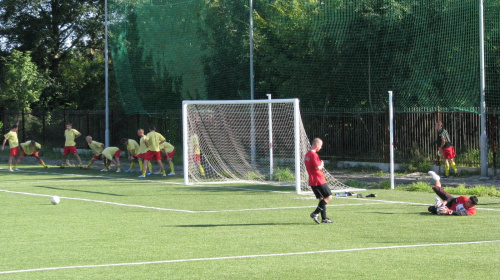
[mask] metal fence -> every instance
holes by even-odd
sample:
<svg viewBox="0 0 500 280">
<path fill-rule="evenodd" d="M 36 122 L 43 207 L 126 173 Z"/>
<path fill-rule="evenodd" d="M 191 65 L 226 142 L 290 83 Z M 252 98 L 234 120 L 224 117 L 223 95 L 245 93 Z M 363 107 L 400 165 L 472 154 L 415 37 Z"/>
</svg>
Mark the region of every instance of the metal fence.
<svg viewBox="0 0 500 280">
<path fill-rule="evenodd" d="M 326 159 L 379 162 L 389 162 L 389 125 L 388 112 L 365 113 L 344 109 L 323 111 L 319 110 L 302 109 L 302 120 L 309 138 L 320 137 L 324 141 L 322 157 Z M 462 165 L 480 165 L 479 146 L 480 116 L 474 108 L 466 111 L 440 112 L 438 108 L 422 108 L 411 113 L 396 110 L 394 117 L 394 134 L 395 159 L 399 164 L 419 160 L 425 160 L 439 164 L 434 142 L 438 138 L 434 128 L 436 120 L 441 120 L 449 132 L 457 153 L 457 164 Z M 104 111 L 72 111 L 67 110 L 50 112 L 15 112 L 3 111 L 0 116 L 3 123 L 2 134 L 7 133 L 10 128 L 19 121 L 19 141 L 36 140 L 47 148 L 62 147 L 64 143 L 64 131 L 66 123 L 72 123 L 74 128 L 84 135 L 91 135 L 96 141 L 104 142 L 105 120 Z M 122 112 L 110 111 L 110 145 L 120 146 L 120 138 L 137 139 L 137 128 L 144 128 L 146 132 L 150 124 L 155 125 L 158 132 L 162 133 L 168 141 L 181 149 L 182 138 L 181 110 L 169 110 L 147 115 L 127 115 Z M 498 156 L 499 122 L 498 109 L 488 107 L 487 122 L 488 148 L 488 158 L 490 167 L 497 168 Z M 83 138 L 77 139 L 77 148 L 89 148 Z"/>
</svg>

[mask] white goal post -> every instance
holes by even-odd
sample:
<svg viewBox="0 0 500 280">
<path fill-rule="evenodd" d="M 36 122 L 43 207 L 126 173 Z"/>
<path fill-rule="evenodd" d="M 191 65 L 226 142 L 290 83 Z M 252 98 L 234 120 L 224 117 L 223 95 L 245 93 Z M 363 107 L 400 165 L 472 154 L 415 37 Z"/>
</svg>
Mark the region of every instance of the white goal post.
<svg viewBox="0 0 500 280">
<path fill-rule="evenodd" d="M 304 156 L 310 148 L 310 143 L 305 132 L 301 118 L 298 99 L 265 99 L 257 100 L 182 101 L 184 184 L 203 183 L 250 182 L 257 183 L 294 185 L 297 193 L 310 192 L 308 185 L 308 177 L 304 162 Z M 343 185 L 324 169 L 330 188 L 335 191 L 360 190 Z"/>
</svg>

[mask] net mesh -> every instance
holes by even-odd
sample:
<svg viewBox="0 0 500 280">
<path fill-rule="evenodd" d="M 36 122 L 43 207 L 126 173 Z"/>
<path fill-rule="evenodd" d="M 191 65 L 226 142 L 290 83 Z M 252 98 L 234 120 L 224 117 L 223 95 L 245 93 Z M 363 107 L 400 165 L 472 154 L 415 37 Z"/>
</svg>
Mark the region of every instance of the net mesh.
<svg viewBox="0 0 500 280">
<path fill-rule="evenodd" d="M 480 106 L 479 37 L 479 1 L 457 0 L 320 0 L 253 0 L 255 99 L 264 99 L 269 92 L 276 98 L 300 98 L 302 107 L 326 109 L 336 107 L 358 108 L 363 112 L 380 111 L 387 107 L 387 90 L 393 90 L 395 107 L 409 111 L 416 107 L 466 108 Z M 168 108 L 180 108 L 182 100 L 227 99 L 250 99 L 249 2 L 224 0 L 110 0 L 110 42 L 114 71 L 126 113 L 147 113 Z M 486 107 L 500 107 L 500 1 L 484 0 L 486 74 Z"/>
<path fill-rule="evenodd" d="M 183 160 L 188 162 L 188 174 L 190 182 L 206 183 L 242 181 L 295 184 L 295 176 L 300 176 L 301 188 L 302 192 L 309 192 L 307 171 L 303 160 L 305 155 L 310 148 L 310 143 L 300 119 L 299 124 L 299 147 L 300 171 L 299 175 L 295 174 L 294 106 L 292 102 L 286 103 L 271 103 L 249 104 L 234 103 L 228 104 L 188 104 L 185 111 L 187 122 L 185 129 L 188 135 L 185 140 L 188 148 L 187 157 Z M 324 169 L 325 176 L 331 189 L 339 191 L 352 190 L 358 190 L 340 182 Z M 200 155 L 200 161 L 197 160 L 196 154 Z"/>
</svg>

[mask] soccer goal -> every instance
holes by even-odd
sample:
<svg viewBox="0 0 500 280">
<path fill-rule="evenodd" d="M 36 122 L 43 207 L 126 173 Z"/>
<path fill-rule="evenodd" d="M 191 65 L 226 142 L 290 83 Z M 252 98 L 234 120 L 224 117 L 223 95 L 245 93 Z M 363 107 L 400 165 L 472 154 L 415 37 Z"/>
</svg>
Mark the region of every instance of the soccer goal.
<svg viewBox="0 0 500 280">
<path fill-rule="evenodd" d="M 297 193 L 310 192 L 308 185 L 308 177 L 304 162 L 304 156 L 310 148 L 310 143 L 304 129 L 301 118 L 298 99 L 265 99 L 261 100 L 203 101 L 183 101 L 183 142 L 184 184 L 203 183 L 248 182 L 256 182 L 270 184 L 285 184 L 294 185 Z M 330 187 L 336 192 L 358 190 L 347 186 L 334 178 L 331 174 L 324 170 Z"/>
</svg>

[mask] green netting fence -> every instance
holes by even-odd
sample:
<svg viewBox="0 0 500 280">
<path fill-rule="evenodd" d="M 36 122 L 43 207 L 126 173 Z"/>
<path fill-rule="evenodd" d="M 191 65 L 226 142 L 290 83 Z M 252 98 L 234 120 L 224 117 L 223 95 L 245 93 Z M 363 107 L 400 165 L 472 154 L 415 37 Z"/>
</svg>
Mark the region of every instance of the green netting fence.
<svg viewBox="0 0 500 280">
<path fill-rule="evenodd" d="M 332 108 L 355 108 L 364 113 L 382 111 L 388 106 L 388 89 L 394 92 L 394 106 L 408 112 L 413 108 L 438 106 L 452 110 L 480 106 L 480 83 L 479 0 L 253 0 L 253 48 L 255 99 L 263 99 L 270 93 L 275 98 L 300 98 L 302 107 L 320 111 Z M 207 99 L 250 99 L 250 23 L 249 0 L 111 0 L 109 5 L 110 25 L 110 44 L 114 69 L 124 110 L 129 114 L 180 108 L 182 100 Z M 486 82 L 486 107 L 500 107 L 500 0 L 484 0 Z"/>
</svg>

